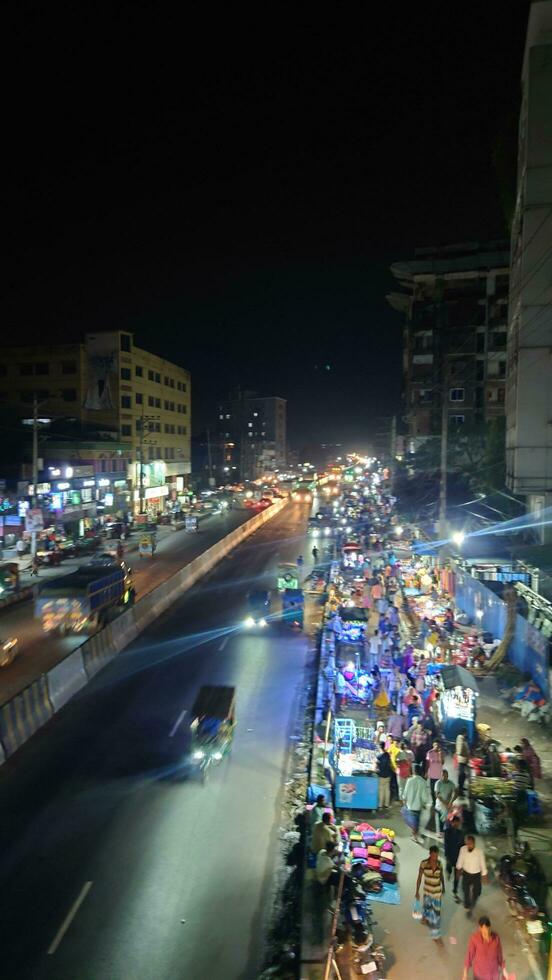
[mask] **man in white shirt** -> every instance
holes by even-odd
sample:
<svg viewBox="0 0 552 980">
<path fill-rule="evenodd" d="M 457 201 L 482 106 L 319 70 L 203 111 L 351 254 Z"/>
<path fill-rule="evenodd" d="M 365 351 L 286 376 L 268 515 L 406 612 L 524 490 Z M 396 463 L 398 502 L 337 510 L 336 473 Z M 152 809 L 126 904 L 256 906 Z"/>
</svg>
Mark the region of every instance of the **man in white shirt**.
<svg viewBox="0 0 552 980">
<path fill-rule="evenodd" d="M 464 898 L 464 906 L 469 917 L 481 892 L 481 881 L 487 881 L 487 869 L 484 852 L 475 845 L 475 839 L 472 834 L 465 837 L 465 845 L 460 848 L 456 868 L 458 872 L 462 877 L 462 883 Z"/>
</svg>

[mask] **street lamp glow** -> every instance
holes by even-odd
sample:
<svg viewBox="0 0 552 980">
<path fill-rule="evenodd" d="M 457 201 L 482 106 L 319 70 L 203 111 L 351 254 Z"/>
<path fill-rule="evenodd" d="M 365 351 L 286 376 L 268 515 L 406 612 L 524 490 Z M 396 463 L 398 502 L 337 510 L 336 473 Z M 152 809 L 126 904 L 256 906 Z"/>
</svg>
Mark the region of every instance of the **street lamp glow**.
<svg viewBox="0 0 552 980">
<path fill-rule="evenodd" d="M 455 545 L 460 548 L 465 540 L 465 534 L 461 531 L 457 531 L 452 536 L 452 540 Z"/>
</svg>

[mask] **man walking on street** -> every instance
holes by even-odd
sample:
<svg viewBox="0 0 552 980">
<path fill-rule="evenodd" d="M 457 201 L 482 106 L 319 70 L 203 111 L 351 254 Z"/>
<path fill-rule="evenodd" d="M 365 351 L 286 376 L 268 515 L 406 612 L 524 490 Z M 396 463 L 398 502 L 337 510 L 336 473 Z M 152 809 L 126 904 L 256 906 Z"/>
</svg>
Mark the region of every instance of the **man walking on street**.
<svg viewBox="0 0 552 980">
<path fill-rule="evenodd" d="M 461 827 L 461 823 L 460 818 L 456 816 L 452 820 L 446 824 L 444 834 L 444 849 L 446 864 L 446 872 L 449 879 L 453 875 L 453 895 L 455 902 L 460 903 L 460 899 L 458 895 L 458 885 L 460 876 L 456 869 L 459 853 L 464 844 L 464 833 Z"/>
<path fill-rule="evenodd" d="M 486 915 L 479 918 L 479 928 L 470 938 L 464 964 L 464 970 L 462 980 L 468 980 L 468 971 L 472 968 L 474 980 L 500 980 L 508 977 L 499 936 L 492 931 L 490 920 Z"/>
<path fill-rule="evenodd" d="M 464 898 L 464 906 L 469 917 L 481 893 L 481 881 L 487 881 L 487 870 L 485 856 L 482 850 L 476 847 L 474 835 L 467 835 L 465 845 L 460 848 L 456 868 L 462 877 L 462 882 Z"/>
<path fill-rule="evenodd" d="M 442 833 L 444 829 L 447 821 L 447 816 L 456 796 L 457 789 L 454 783 L 450 780 L 446 769 L 442 769 L 441 777 L 435 782 L 434 792 L 435 808 L 439 818 L 439 825 Z"/>
<path fill-rule="evenodd" d="M 458 768 L 458 783 L 459 795 L 463 797 L 466 778 L 470 777 L 468 768 L 470 753 L 467 737 L 467 728 L 463 728 L 456 738 L 455 751 Z"/>
<path fill-rule="evenodd" d="M 401 812 L 407 824 L 411 830 L 412 840 L 419 844 L 423 842 L 418 836 L 421 812 L 431 801 L 431 797 L 429 786 L 420 774 L 420 766 L 414 765 L 414 774 L 407 780 L 404 792 L 404 806 Z"/>
<path fill-rule="evenodd" d="M 439 855 L 439 850 L 436 845 L 432 845 L 429 850 L 429 857 L 420 863 L 416 887 L 415 897 L 419 902 L 420 885 L 423 879 L 423 922 L 430 926 L 432 939 L 440 940 L 441 901 L 445 891 L 444 875 Z"/>
</svg>

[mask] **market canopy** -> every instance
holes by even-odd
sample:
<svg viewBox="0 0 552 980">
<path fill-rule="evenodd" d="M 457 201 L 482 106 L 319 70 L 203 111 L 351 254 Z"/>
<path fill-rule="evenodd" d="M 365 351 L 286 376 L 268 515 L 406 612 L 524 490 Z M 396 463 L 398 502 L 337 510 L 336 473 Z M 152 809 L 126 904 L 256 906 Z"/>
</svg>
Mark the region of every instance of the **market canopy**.
<svg viewBox="0 0 552 980">
<path fill-rule="evenodd" d="M 470 672 L 464 667 L 457 665 L 448 665 L 441 668 L 440 673 L 445 689 L 450 689 L 458 686 L 469 689 L 479 694 L 478 684 L 476 680 Z"/>
</svg>

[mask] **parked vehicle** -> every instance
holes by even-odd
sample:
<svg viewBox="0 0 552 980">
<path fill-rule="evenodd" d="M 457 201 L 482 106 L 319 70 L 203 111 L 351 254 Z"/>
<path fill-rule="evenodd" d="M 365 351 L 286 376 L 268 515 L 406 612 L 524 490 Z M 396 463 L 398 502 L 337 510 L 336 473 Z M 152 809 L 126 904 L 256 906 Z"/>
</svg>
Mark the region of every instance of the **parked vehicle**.
<svg viewBox="0 0 552 980">
<path fill-rule="evenodd" d="M 45 632 L 58 631 L 63 634 L 69 632 L 95 631 L 104 627 L 110 609 L 131 605 L 134 601 L 135 593 L 129 569 L 122 563 L 113 562 L 100 564 L 92 562 L 72 573 L 44 583 L 35 602 L 35 616 L 42 620 L 42 627 Z"/>
</svg>

